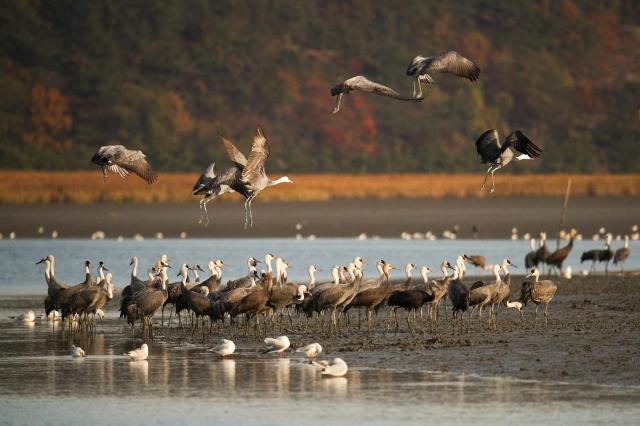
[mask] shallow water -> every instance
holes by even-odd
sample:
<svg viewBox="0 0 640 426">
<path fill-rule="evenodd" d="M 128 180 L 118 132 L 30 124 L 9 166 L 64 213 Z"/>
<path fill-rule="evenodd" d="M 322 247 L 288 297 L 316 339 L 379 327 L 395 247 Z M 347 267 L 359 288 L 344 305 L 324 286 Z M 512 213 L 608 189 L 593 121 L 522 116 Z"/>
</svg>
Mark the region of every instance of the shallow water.
<svg viewBox="0 0 640 426">
<path fill-rule="evenodd" d="M 0 294 L 45 294 L 43 266 L 34 264 L 49 253 L 56 257 L 55 277 L 62 283 L 75 284 L 84 281 L 84 259 L 90 259 L 97 269 L 97 261 L 103 260 L 113 274 L 116 288 L 121 288 L 129 282 L 131 256 L 136 255 L 141 260 L 137 276 L 145 277 L 147 268 L 163 254 L 168 254 L 176 274 L 180 263 L 199 263 L 206 271 L 206 264 L 211 259 L 220 258 L 225 261 L 224 280 L 246 275 L 246 262 L 248 255 L 262 259 L 265 253 L 270 252 L 287 259 L 293 265 L 289 272 L 290 280 L 308 281 L 307 269 L 311 262 L 323 270 L 316 276 L 319 282 L 330 280 L 330 270 L 333 265 L 346 263 L 358 255 L 370 261 L 365 271 L 368 276 L 375 275 L 375 262 L 381 257 L 402 269 L 407 262 L 412 262 L 419 266 L 427 264 L 435 271 L 433 276 L 440 275 L 438 265 L 445 259 L 452 261 L 460 254 L 486 254 L 488 262 L 496 263 L 507 257 L 521 267 L 513 272 L 523 272 L 524 255 L 530 250 L 527 241 L 495 240 L 462 240 L 406 241 L 398 239 L 388 239 L 360 241 L 355 239 L 332 239 L 300 240 L 281 238 L 269 239 L 176 239 L 135 241 L 129 240 L 120 242 L 113 240 L 30 240 L 0 240 Z M 564 265 L 572 267 L 575 273 L 580 269 L 588 269 L 589 264 L 579 265 L 581 251 L 602 247 L 603 242 L 579 241 Z M 626 265 L 627 270 L 640 269 L 640 257 L 632 255 Z M 472 274 L 489 274 L 485 271 L 470 268 Z M 403 271 L 393 271 L 395 278 L 402 277 Z M 556 248 L 554 241 L 549 248 Z M 602 264 L 597 269 L 604 270 Z M 178 278 L 170 277 L 172 281 Z"/>
<path fill-rule="evenodd" d="M 284 423 L 305 424 L 422 424 L 429 420 L 444 424 L 458 424 L 472 419 L 475 424 L 509 423 L 513 424 L 566 423 L 589 424 L 635 424 L 640 413 L 640 388 L 514 380 L 507 378 L 486 378 L 429 371 L 429 360 L 425 359 L 424 368 L 412 370 L 394 370 L 361 367 L 352 363 L 345 378 L 322 378 L 315 368 L 294 354 L 281 358 L 260 353 L 258 343 L 240 345 L 234 358 L 222 360 L 202 345 L 151 343 L 149 360 L 133 362 L 119 354 L 141 343 L 127 337 L 123 326 L 112 319 L 99 324 L 99 332 L 90 338 L 76 335 L 74 341 L 56 325 L 41 321 L 32 324 L 3 320 L 0 324 L 0 424 L 13 424 L 131 424 L 280 424 Z M 69 354 L 70 343 L 80 344 L 87 353 L 86 359 L 72 359 Z"/>
</svg>

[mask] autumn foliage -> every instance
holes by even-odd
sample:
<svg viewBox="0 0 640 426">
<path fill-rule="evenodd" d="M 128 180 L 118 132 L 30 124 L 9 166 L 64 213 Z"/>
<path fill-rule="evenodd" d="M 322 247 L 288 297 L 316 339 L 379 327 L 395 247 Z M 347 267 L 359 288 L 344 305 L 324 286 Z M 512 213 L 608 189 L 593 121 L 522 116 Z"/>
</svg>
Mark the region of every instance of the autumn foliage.
<svg viewBox="0 0 640 426">
<path fill-rule="evenodd" d="M 601 1 L 551 0 L 440 1 L 436 0 L 376 1 L 304 1 L 65 2 L 31 0 L 0 3 L 0 168 L 34 170 L 78 170 L 92 167 L 88 160 L 99 145 L 117 143 L 145 151 L 154 167 L 163 172 L 200 172 L 212 159 L 223 168 L 226 156 L 218 135 L 226 134 L 246 153 L 256 124 L 263 125 L 273 145 L 268 171 L 292 173 L 482 173 L 473 144 L 479 134 L 493 127 L 504 133 L 519 128 L 546 151 L 540 160 L 509 166 L 509 173 L 638 173 L 640 169 L 640 122 L 637 115 L 640 96 L 640 3 L 636 0 Z M 397 101 L 356 91 L 344 96 L 340 113 L 331 115 L 335 100 L 329 88 L 355 75 L 362 75 L 411 96 L 413 82 L 404 73 L 413 56 L 439 54 L 452 48 L 475 61 L 483 70 L 477 83 L 437 73 L 422 103 Z"/>
</svg>

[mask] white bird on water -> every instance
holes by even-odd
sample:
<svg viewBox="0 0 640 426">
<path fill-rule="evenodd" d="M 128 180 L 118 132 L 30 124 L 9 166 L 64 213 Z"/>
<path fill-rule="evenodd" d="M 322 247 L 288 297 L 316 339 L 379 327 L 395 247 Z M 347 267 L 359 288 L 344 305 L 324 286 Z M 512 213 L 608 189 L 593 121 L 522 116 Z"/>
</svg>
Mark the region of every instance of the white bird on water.
<svg viewBox="0 0 640 426">
<path fill-rule="evenodd" d="M 124 355 L 128 356 L 134 361 L 139 361 L 147 359 L 148 355 L 148 346 L 147 344 L 143 344 L 140 348 L 124 353 Z"/>
<path fill-rule="evenodd" d="M 17 318 L 25 322 L 34 322 L 36 318 L 33 310 L 29 310 L 26 314 L 22 314 Z"/>
<path fill-rule="evenodd" d="M 290 346 L 290 342 L 288 336 L 280 336 L 276 338 L 265 338 L 264 341 L 267 346 L 265 353 L 281 353 L 287 350 Z"/>
<path fill-rule="evenodd" d="M 334 358 L 331 362 L 323 361 L 318 362 L 314 361 L 313 364 L 321 368 L 322 372 L 321 375 L 327 375 L 335 377 L 340 377 L 345 375 L 348 371 L 348 367 L 345 361 L 340 358 Z"/>
<path fill-rule="evenodd" d="M 52 321 L 56 321 L 61 319 L 61 315 L 60 311 L 56 310 L 54 310 L 50 312 L 46 318 L 48 320 Z"/>
<path fill-rule="evenodd" d="M 304 353 L 307 358 L 314 358 L 318 356 L 322 351 L 323 349 L 322 347 L 319 343 L 315 342 L 310 344 L 303 347 L 297 348 L 296 351 L 298 353 Z"/>
<path fill-rule="evenodd" d="M 85 351 L 80 347 L 73 345 L 71 347 L 71 356 L 75 358 L 78 358 L 85 357 Z"/>
<path fill-rule="evenodd" d="M 231 355 L 235 352 L 236 347 L 234 342 L 230 340 L 226 339 L 222 339 L 220 344 L 213 347 L 208 351 L 216 353 L 223 357 Z"/>
</svg>

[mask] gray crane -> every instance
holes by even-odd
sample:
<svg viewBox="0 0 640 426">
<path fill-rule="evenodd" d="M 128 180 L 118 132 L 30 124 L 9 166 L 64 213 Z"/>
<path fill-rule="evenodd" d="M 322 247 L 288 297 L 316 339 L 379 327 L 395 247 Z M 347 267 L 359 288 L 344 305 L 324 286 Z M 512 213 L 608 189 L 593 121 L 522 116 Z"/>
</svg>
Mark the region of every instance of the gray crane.
<svg viewBox="0 0 640 426">
<path fill-rule="evenodd" d="M 136 174 L 150 184 L 154 183 L 158 179 L 158 174 L 154 171 L 146 160 L 146 156 L 139 150 L 130 150 L 121 145 L 109 145 L 100 147 L 90 160 L 100 166 L 102 170 L 104 180 L 106 181 L 108 171 L 125 179 L 131 172 Z"/>
<path fill-rule="evenodd" d="M 256 129 L 250 154 L 248 159 L 237 149 L 233 143 L 226 138 L 222 138 L 229 156 L 235 165 L 219 175 L 214 174 L 212 164 L 194 185 L 192 194 L 204 196 L 201 207 L 206 215 L 206 203 L 216 196 L 228 192 L 239 192 L 245 199 L 245 228 L 252 226 L 252 218 L 251 205 L 253 200 L 266 188 L 284 183 L 294 183 L 286 175 L 275 180 L 270 179 L 266 174 L 264 166 L 266 161 L 270 154 L 269 144 L 260 125 Z M 207 216 L 205 224 L 209 223 Z"/>
<path fill-rule="evenodd" d="M 497 129 L 490 129 L 481 134 L 475 143 L 478 154 L 481 158 L 483 164 L 489 164 L 481 190 L 483 192 L 489 173 L 491 174 L 492 182 L 492 187 L 490 192 L 494 192 L 495 188 L 494 173 L 509 164 L 514 158 L 517 160 L 533 160 L 541 155 L 542 149 L 536 145 L 530 140 L 519 130 L 514 131 L 507 136 L 502 144 L 500 141 Z M 514 149 L 522 154 L 515 156 L 513 149 Z"/>
<path fill-rule="evenodd" d="M 372 81 L 363 76 L 354 76 L 331 88 L 331 96 L 337 96 L 336 104 L 331 114 L 339 113 L 342 96 L 354 90 L 385 96 L 404 101 L 422 101 L 423 97 L 410 97 L 402 95 L 393 89 L 389 87 Z"/>
<path fill-rule="evenodd" d="M 417 98 L 422 98 L 422 83 L 434 84 L 434 81 L 430 74 L 437 73 L 449 73 L 457 76 L 466 78 L 473 82 L 479 78 L 480 70 L 476 64 L 461 55 L 455 51 L 452 50 L 439 55 L 427 57 L 421 56 L 416 56 L 409 65 L 406 72 L 407 75 L 415 78 L 413 81 L 413 96 Z M 416 82 L 418 89 L 416 91 Z"/>
</svg>

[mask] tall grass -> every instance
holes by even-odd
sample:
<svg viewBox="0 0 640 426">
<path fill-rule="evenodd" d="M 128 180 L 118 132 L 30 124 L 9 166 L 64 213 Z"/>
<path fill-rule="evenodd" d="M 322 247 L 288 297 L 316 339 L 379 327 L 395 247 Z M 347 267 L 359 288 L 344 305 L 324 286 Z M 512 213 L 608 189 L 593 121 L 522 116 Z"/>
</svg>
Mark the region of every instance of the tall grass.
<svg viewBox="0 0 640 426">
<path fill-rule="evenodd" d="M 446 175 L 424 174 L 388 175 L 310 175 L 289 175 L 295 184 L 284 184 L 266 191 L 258 198 L 265 202 L 302 201 L 323 201 L 333 199 L 391 198 L 494 197 L 529 196 L 563 196 L 568 178 L 572 177 L 572 196 L 640 196 L 640 175 L 496 175 L 496 193 L 478 191 L 484 175 Z M 0 170 L 0 203 L 8 204 L 91 203 L 183 203 L 198 200 L 191 193 L 191 187 L 197 178 L 197 174 L 162 174 L 157 183 L 150 186 L 133 175 L 125 180 L 111 174 L 105 184 L 100 172 L 37 172 Z M 224 196 L 224 200 L 237 200 L 239 195 Z"/>
</svg>

